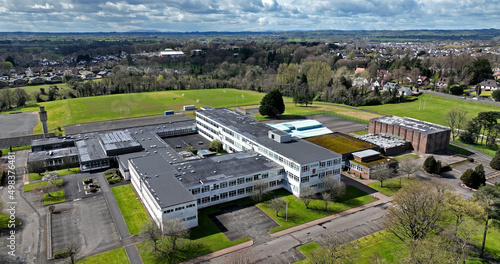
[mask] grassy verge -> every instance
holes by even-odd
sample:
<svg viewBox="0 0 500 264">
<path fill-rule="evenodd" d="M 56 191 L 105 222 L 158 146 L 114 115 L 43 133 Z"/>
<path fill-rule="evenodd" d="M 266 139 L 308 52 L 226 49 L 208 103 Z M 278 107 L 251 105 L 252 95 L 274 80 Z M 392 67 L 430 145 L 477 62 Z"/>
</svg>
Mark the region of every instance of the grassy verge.
<svg viewBox="0 0 500 264">
<path fill-rule="evenodd" d="M 413 154 L 407 154 L 399 156 L 398 156 L 393 159 L 397 159 L 395 160 L 400 161 L 406 158 L 410 158 L 415 159 L 421 158 L 417 155 Z"/>
<path fill-rule="evenodd" d="M 45 193 L 43 196 L 43 203 L 44 205 L 48 205 L 58 203 L 64 202 L 65 200 L 65 194 L 64 190 L 59 190 L 57 191 L 52 192 L 48 193 Z M 50 197 L 49 195 L 50 193 Z"/>
<path fill-rule="evenodd" d="M 185 253 L 180 261 L 184 261 L 235 245 L 250 240 L 245 238 L 234 241 L 230 241 L 214 223 L 210 220 L 209 215 L 219 212 L 221 208 L 233 205 L 241 206 L 255 203 L 250 199 L 246 198 L 231 202 L 217 205 L 199 210 L 198 215 L 198 226 L 192 229 L 191 230 L 189 240 L 198 244 L 197 252 Z M 142 259 L 145 264 L 155 264 L 156 262 L 146 241 L 136 244 Z"/>
<path fill-rule="evenodd" d="M 361 130 L 363 131 L 359 131 L 353 132 L 353 134 L 360 135 L 364 135 L 369 133 L 369 131 L 367 130 Z"/>
<path fill-rule="evenodd" d="M 468 156 L 472 154 L 473 154 L 473 153 L 466 149 L 457 145 L 453 144 L 452 145 L 450 142 L 449 147 L 453 150 L 458 154 Z"/>
<path fill-rule="evenodd" d="M 493 223 L 491 219 L 488 225 L 488 233 L 487 231 L 485 250 L 486 252 L 497 260 L 500 260 L 500 231 L 499 222 Z M 484 222 L 478 222 L 477 225 L 481 227 L 480 231 L 476 233 L 473 237 L 473 244 L 480 249 L 482 241 L 484 229 Z"/>
<path fill-rule="evenodd" d="M 401 179 L 401 186 L 403 186 L 407 184 L 412 184 L 410 183 L 416 179 L 412 178 L 409 178 L 405 176 L 401 176 L 397 178 L 392 178 L 384 181 L 383 183 L 383 187 L 380 187 L 380 182 L 377 182 L 369 184 L 368 186 L 387 196 L 391 196 L 395 194 L 400 188 L 399 185 Z"/>
<path fill-rule="evenodd" d="M 128 185 L 124 185 L 111 188 L 121 212 L 124 218 L 128 228 L 131 235 L 136 235 L 140 233 L 140 229 L 146 222 L 150 218 L 139 199 L 136 199 L 136 194 L 131 185 L 127 184 Z"/>
<path fill-rule="evenodd" d="M 64 169 L 57 170 L 59 176 L 61 176 L 73 174 L 79 173 L 80 171 L 78 167 L 74 167 L 76 168 Z M 47 173 L 45 172 L 40 174 L 36 173 L 30 173 L 29 175 L 29 179 L 30 181 L 39 180 Z"/>
<path fill-rule="evenodd" d="M 77 264 L 121 264 L 130 263 L 124 248 L 122 247 L 99 254 L 89 257 L 88 257 L 77 262 Z"/>
<path fill-rule="evenodd" d="M 25 146 L 12 147 L 12 148 L 13 153 L 15 151 L 29 149 L 32 147 L 29 145 Z M 6 149 L 1 149 L 2 155 L 6 155 L 10 152 L 10 148 L 4 148 Z"/>
<path fill-rule="evenodd" d="M 311 242 L 298 247 L 297 248 L 305 257 L 306 255 L 306 259 L 296 262 L 294 263 L 297 264 L 309 264 L 310 262 L 309 258 L 310 259 L 315 250 L 317 250 L 321 249 L 321 246 L 315 242 Z"/>
<path fill-rule="evenodd" d="M 0 213 L 0 229 L 4 229 L 9 228 L 10 215 L 8 214 Z M 15 226 L 19 226 L 20 225 L 20 221 L 17 219 L 15 219 Z"/>
<path fill-rule="evenodd" d="M 329 210 L 325 211 L 325 205 L 324 201 L 317 199 L 312 200 L 309 205 L 309 209 L 306 209 L 304 204 L 301 200 L 284 190 L 274 191 L 275 197 L 283 197 L 288 203 L 288 218 L 286 222 L 285 211 L 280 212 L 279 216 L 276 216 L 275 211 L 268 208 L 268 201 L 257 204 L 257 206 L 281 225 L 280 227 L 274 228 L 269 232 L 272 233 L 321 218 L 330 215 L 374 201 L 375 201 L 375 198 L 360 190 L 354 187 L 347 187 L 345 195 L 341 197 L 335 202 L 329 202 L 328 209 Z"/>
<path fill-rule="evenodd" d="M 35 189 L 43 188 L 43 187 L 47 186 L 47 182 L 45 181 L 41 182 L 39 182 L 27 184 L 24 185 L 24 191 L 27 192 L 31 191 Z M 63 180 L 62 179 L 58 179 L 54 181 L 54 183 L 57 187 L 58 186 L 63 184 Z"/>
<path fill-rule="evenodd" d="M 477 144 L 469 144 L 464 142 L 459 139 L 454 140 L 459 143 L 475 149 L 483 153 L 492 157 L 494 157 L 497 150 L 491 149 L 486 146 L 487 145 Z M 486 140 L 482 141 L 485 142 Z"/>
</svg>

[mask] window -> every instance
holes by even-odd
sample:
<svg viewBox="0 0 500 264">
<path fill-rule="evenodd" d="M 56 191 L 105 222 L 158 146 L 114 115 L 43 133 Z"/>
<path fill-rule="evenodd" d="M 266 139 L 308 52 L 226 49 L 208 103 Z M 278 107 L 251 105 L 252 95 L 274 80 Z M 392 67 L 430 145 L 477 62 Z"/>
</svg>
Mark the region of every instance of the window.
<svg viewBox="0 0 500 264">
<path fill-rule="evenodd" d="M 256 174 L 255 176 L 254 174 L 254 179 L 255 181 L 259 180 L 260 174 Z"/>
<path fill-rule="evenodd" d="M 245 189 L 244 188 L 240 188 L 239 190 L 238 188 L 238 195 L 241 195 L 245 193 Z"/>
<path fill-rule="evenodd" d="M 221 190 L 223 188 L 227 188 L 228 184 L 227 182 L 221 182 L 220 185 Z"/>
<path fill-rule="evenodd" d="M 228 193 L 226 192 L 220 194 L 220 199 L 226 199 L 228 197 Z"/>
<path fill-rule="evenodd" d="M 335 159 L 334 162 L 334 164 L 340 164 L 341 163 L 341 159 L 337 159 Z M 345 159 L 343 158 L 342 158 L 343 161 Z"/>
<path fill-rule="evenodd" d="M 204 197 L 203 196 L 202 201 L 203 204 L 211 202 L 210 201 L 210 197 Z"/>
<path fill-rule="evenodd" d="M 251 177 L 247 177 L 246 180 L 247 184 L 248 182 L 252 182 L 253 180 L 253 178 Z"/>
<path fill-rule="evenodd" d="M 284 169 L 280 169 L 278 172 L 278 175 L 282 175 L 285 174 L 285 170 Z"/>
<path fill-rule="evenodd" d="M 276 185 L 276 181 L 273 181 L 269 182 L 269 187 L 275 187 Z"/>
<path fill-rule="evenodd" d="M 301 178 L 301 183 L 304 183 L 309 182 L 309 176 L 306 176 Z"/>
<path fill-rule="evenodd" d="M 302 168 L 302 172 L 308 172 L 310 168 L 309 166 L 303 166 Z"/>
<path fill-rule="evenodd" d="M 183 206 L 175 208 L 175 211 L 177 211 L 181 210 L 185 208 L 186 207 Z"/>
<path fill-rule="evenodd" d="M 269 175 L 268 173 L 264 173 L 263 175 L 262 173 L 262 179 L 266 179 L 270 176 Z"/>
<path fill-rule="evenodd" d="M 196 216 L 189 216 L 191 217 L 187 217 L 186 220 L 187 221 L 191 220 L 196 219 Z"/>
<path fill-rule="evenodd" d="M 219 189 L 219 185 L 218 184 L 214 184 L 212 190 L 216 190 Z"/>
<path fill-rule="evenodd" d="M 234 190 L 229 192 L 229 197 L 233 197 L 236 196 L 236 191 Z"/>
<path fill-rule="evenodd" d="M 212 202 L 217 201 L 219 200 L 219 196 L 217 195 L 213 195 L 215 196 L 211 197 L 211 200 Z"/>
<path fill-rule="evenodd" d="M 242 184 L 246 181 L 245 180 L 244 178 L 240 178 L 238 179 L 237 180 L 238 184 Z"/>
<path fill-rule="evenodd" d="M 320 162 L 319 165 L 320 168 L 324 168 L 326 164 L 326 162 Z"/>
<path fill-rule="evenodd" d="M 251 193 L 253 190 L 253 186 L 249 186 L 251 187 L 246 187 L 246 191 L 247 193 Z"/>
<path fill-rule="evenodd" d="M 328 160 L 327 163 L 328 168 L 329 167 L 332 166 L 332 160 Z"/>
<path fill-rule="evenodd" d="M 233 180 L 229 181 L 229 186 L 233 186 L 236 185 L 236 180 Z"/>
<path fill-rule="evenodd" d="M 335 169 L 334 172 L 334 174 L 340 174 L 340 169 Z"/>
<path fill-rule="evenodd" d="M 186 208 L 190 208 L 195 206 L 195 204 L 190 204 L 186 206 Z"/>
<path fill-rule="evenodd" d="M 169 209 L 165 211 L 163 212 L 165 213 L 170 213 L 174 211 L 173 209 Z"/>
<path fill-rule="evenodd" d="M 194 188 L 196 189 L 192 189 L 191 191 L 193 195 L 195 195 L 199 193 L 200 193 L 200 189 L 198 188 Z"/>
<path fill-rule="evenodd" d="M 210 186 L 208 185 L 204 186 L 202 188 L 202 193 L 204 193 L 210 191 Z"/>
<path fill-rule="evenodd" d="M 325 174 L 324 173 L 320 173 L 318 178 L 321 179 L 325 177 Z M 330 172 L 332 171 L 327 171 L 326 174 L 326 176 L 328 176 L 328 172 L 332 173 Z"/>
</svg>

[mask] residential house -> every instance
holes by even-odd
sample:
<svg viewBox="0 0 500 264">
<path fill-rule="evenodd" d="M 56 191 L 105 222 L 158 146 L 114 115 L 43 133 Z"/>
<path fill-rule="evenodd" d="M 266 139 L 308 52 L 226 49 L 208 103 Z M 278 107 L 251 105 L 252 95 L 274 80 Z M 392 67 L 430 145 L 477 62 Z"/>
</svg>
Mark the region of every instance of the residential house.
<svg viewBox="0 0 500 264">
<path fill-rule="evenodd" d="M 358 77 L 353 80 L 352 86 L 361 87 L 368 87 L 369 85 L 369 83 L 367 79 L 366 78 Z"/>
<path fill-rule="evenodd" d="M 497 81 L 492 79 L 488 79 L 478 84 L 479 86 L 482 90 L 497 90 L 500 86 L 497 82 Z"/>
</svg>

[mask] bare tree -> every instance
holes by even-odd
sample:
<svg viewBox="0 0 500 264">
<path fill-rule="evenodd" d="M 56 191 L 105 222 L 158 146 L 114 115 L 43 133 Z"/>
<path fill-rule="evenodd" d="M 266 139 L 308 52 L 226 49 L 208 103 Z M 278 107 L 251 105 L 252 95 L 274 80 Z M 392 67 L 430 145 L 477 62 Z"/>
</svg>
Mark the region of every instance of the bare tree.
<svg viewBox="0 0 500 264">
<path fill-rule="evenodd" d="M 40 176 L 45 170 L 44 162 L 41 160 L 36 160 L 38 161 L 33 161 L 29 162 L 27 166 L 30 173 L 38 173 Z"/>
<path fill-rule="evenodd" d="M 443 201 L 446 187 L 434 181 L 427 182 L 417 181 L 414 184 L 403 186 L 401 190 L 394 195 L 392 206 L 389 207 L 386 222 L 389 231 L 401 240 L 404 241 L 408 239 L 415 240 L 423 239 L 427 234 L 436 228 L 437 222 L 441 220 L 443 212 L 445 208 Z"/>
<path fill-rule="evenodd" d="M 253 259 L 253 254 L 250 249 L 243 249 L 229 255 L 223 263 L 226 264 L 250 264 L 255 263 L 251 260 Z"/>
<path fill-rule="evenodd" d="M 158 245 L 162 238 L 163 233 L 153 220 L 149 219 L 141 228 L 141 235 L 146 241 L 150 241 L 153 247 L 153 251 L 158 251 Z"/>
<path fill-rule="evenodd" d="M 258 202 L 261 202 L 265 194 L 267 194 L 269 191 L 267 182 L 256 182 L 254 181 L 253 187 L 253 191 L 251 197 L 254 200 Z"/>
<path fill-rule="evenodd" d="M 306 185 L 300 188 L 300 198 L 308 210 L 309 207 L 308 207 L 310 203 L 314 198 L 315 194 L 314 190 L 310 185 Z"/>
<path fill-rule="evenodd" d="M 370 168 L 370 178 L 373 179 L 380 181 L 380 187 L 383 187 L 383 181 L 384 181 L 393 177 L 394 177 L 394 169 L 388 166 L 384 163 L 382 163 Z"/>
<path fill-rule="evenodd" d="M 419 166 L 417 160 L 411 157 L 407 156 L 408 157 L 405 157 L 399 161 L 399 165 L 398 169 L 400 173 L 406 174 L 409 179 L 410 175 L 418 171 Z M 400 177 L 399 187 L 401 187 L 401 179 Z"/>
<path fill-rule="evenodd" d="M 452 139 L 455 140 L 455 138 L 459 135 L 460 131 L 465 124 L 467 120 L 467 115 L 468 111 L 458 108 L 453 108 L 448 111 L 443 118 L 447 125 L 450 127 L 452 135 Z"/>
<path fill-rule="evenodd" d="M 355 242 L 350 242 L 348 239 L 349 236 L 344 235 L 340 233 L 327 233 L 321 236 L 321 241 L 323 241 L 324 247 L 318 250 L 313 251 L 313 254 L 311 254 L 310 263 L 315 264 L 351 264 L 358 263 L 359 258 L 359 254 Z"/>
<path fill-rule="evenodd" d="M 67 255 L 67 263 L 71 264 L 75 264 L 78 260 L 80 256 L 81 248 L 75 241 L 70 241 L 64 248 L 65 251 Z"/>
<path fill-rule="evenodd" d="M 286 205 L 286 201 L 281 197 L 277 197 L 279 198 L 275 198 L 269 201 L 268 207 L 271 209 L 275 211 L 277 217 L 279 216 L 279 212 L 284 209 L 285 209 Z"/>
<path fill-rule="evenodd" d="M 180 245 L 179 244 L 183 238 L 188 238 L 189 236 L 189 230 L 186 226 L 184 221 L 185 220 L 176 218 L 177 219 L 168 219 L 164 221 L 163 222 L 163 232 L 165 235 L 166 241 L 168 241 L 170 246 L 170 250 L 174 252 L 177 251 Z"/>
<path fill-rule="evenodd" d="M 326 192 L 330 193 L 332 200 L 333 201 L 338 198 L 345 194 L 346 185 L 339 179 L 332 177 L 327 177 L 322 179 L 322 182 L 326 188 Z"/>
<path fill-rule="evenodd" d="M 321 193 L 322 199 L 324 201 L 325 205 L 325 211 L 328 211 L 328 203 L 333 200 L 333 198 L 329 191 L 325 191 Z"/>
</svg>

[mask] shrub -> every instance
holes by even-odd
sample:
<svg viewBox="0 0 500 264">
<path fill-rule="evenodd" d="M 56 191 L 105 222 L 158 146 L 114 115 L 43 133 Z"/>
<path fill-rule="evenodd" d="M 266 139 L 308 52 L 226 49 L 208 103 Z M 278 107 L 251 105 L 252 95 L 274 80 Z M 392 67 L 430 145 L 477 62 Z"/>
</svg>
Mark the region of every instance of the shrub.
<svg viewBox="0 0 500 264">
<path fill-rule="evenodd" d="M 64 259 L 68 257 L 69 257 L 69 253 L 71 253 L 67 250 L 60 250 L 62 251 L 55 252 L 53 255 L 54 258 L 57 259 Z"/>
<path fill-rule="evenodd" d="M 493 159 L 491 160 L 490 165 L 493 169 L 498 170 L 500 170 L 500 150 L 498 151 L 497 151 Z"/>
<path fill-rule="evenodd" d="M 474 170 L 470 168 L 465 171 L 460 178 L 463 183 L 469 187 L 472 188 L 476 189 L 485 184 L 486 181 L 484 168 L 483 165 L 478 165 Z"/>
<path fill-rule="evenodd" d="M 436 161 L 434 157 L 434 156 L 431 155 L 424 161 L 423 168 L 426 172 L 430 173 L 434 173 L 439 174 L 441 167 L 441 163 Z"/>
</svg>

